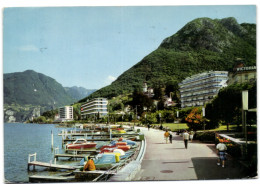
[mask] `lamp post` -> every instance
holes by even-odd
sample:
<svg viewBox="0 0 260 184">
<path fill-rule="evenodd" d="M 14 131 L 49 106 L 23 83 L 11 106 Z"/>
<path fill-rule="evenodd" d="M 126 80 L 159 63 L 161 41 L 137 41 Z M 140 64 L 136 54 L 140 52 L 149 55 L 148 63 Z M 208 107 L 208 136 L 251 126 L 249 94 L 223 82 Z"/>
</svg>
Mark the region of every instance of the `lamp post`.
<svg viewBox="0 0 260 184">
<path fill-rule="evenodd" d="M 177 111 L 177 115 L 176 113 L 178 124 L 179 122 L 179 111 Z M 178 126 L 177 125 L 178 128 L 178 132 L 179 130 L 179 123 Z"/>
<path fill-rule="evenodd" d="M 247 154 L 247 146 L 248 142 L 247 131 L 247 126 L 246 122 L 248 107 L 248 90 L 244 90 L 243 92 L 242 90 L 242 129 L 246 142 L 246 150 L 245 150 L 246 152 L 245 153 Z"/>
<path fill-rule="evenodd" d="M 205 114 L 205 107 L 202 107 L 202 111 L 203 121 L 203 126 L 205 132 L 205 118 L 204 120 Z"/>
<path fill-rule="evenodd" d="M 161 113 L 159 113 L 159 120 L 161 125 L 162 125 L 161 122 Z"/>
<path fill-rule="evenodd" d="M 135 107 L 136 113 L 134 125 L 135 127 L 135 123 L 137 120 L 137 107 L 140 105 L 136 105 L 136 109 Z"/>
</svg>

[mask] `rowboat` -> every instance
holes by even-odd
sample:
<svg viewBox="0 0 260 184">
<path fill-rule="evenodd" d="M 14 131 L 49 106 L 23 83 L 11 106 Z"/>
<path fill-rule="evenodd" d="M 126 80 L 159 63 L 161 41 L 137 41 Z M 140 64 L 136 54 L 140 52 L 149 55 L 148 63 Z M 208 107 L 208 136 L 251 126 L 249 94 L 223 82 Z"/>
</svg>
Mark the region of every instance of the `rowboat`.
<svg viewBox="0 0 260 184">
<path fill-rule="evenodd" d="M 89 142 L 85 139 L 81 138 L 79 139 L 78 139 L 72 143 L 70 144 L 66 144 L 66 149 L 79 149 L 92 148 L 96 147 L 97 143 L 93 142 Z"/>
</svg>

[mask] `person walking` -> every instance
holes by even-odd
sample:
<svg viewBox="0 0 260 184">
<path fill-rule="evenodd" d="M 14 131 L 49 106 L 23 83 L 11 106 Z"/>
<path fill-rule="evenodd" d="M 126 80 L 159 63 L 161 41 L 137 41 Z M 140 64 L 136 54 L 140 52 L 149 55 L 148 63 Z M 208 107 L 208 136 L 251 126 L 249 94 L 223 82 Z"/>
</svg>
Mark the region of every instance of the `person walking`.
<svg viewBox="0 0 260 184">
<path fill-rule="evenodd" d="M 150 128 L 150 124 L 148 124 L 148 132 Z"/>
<path fill-rule="evenodd" d="M 227 146 L 223 143 L 223 139 L 219 139 L 219 143 L 217 144 L 216 148 L 218 151 L 218 160 L 217 165 L 221 165 L 222 162 L 222 166 L 224 169 L 225 165 L 226 155 Z"/>
<path fill-rule="evenodd" d="M 170 130 L 169 135 L 169 140 L 171 144 L 172 142 L 172 132 Z"/>
<path fill-rule="evenodd" d="M 192 142 L 194 134 L 193 130 L 191 130 L 190 133 L 190 141 Z"/>
<path fill-rule="evenodd" d="M 167 129 L 164 134 L 164 137 L 166 141 L 166 145 L 168 142 L 168 140 L 170 135 Z"/>
<path fill-rule="evenodd" d="M 185 147 L 187 150 L 188 146 L 189 135 L 186 129 L 183 134 L 183 138 Z"/>
</svg>

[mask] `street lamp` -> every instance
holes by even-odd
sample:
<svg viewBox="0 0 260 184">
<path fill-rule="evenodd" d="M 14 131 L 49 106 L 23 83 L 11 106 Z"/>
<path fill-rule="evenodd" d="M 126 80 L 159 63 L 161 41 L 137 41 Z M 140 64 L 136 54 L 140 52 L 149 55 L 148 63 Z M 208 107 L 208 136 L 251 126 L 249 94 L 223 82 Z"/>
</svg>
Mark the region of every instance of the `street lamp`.
<svg viewBox="0 0 260 184">
<path fill-rule="evenodd" d="M 137 120 L 137 107 L 141 105 L 136 105 L 135 111 L 136 109 L 136 115 L 134 125 L 135 127 L 135 123 Z"/>
<path fill-rule="evenodd" d="M 248 108 L 248 90 L 244 90 L 243 92 L 242 90 L 242 128 L 246 141 L 246 145 L 247 143 L 247 130 L 246 119 Z"/>
<path fill-rule="evenodd" d="M 162 125 L 161 122 L 161 113 L 159 113 L 159 120 L 161 125 Z"/>
<path fill-rule="evenodd" d="M 204 121 L 205 113 L 205 107 L 202 107 L 202 111 L 203 121 L 204 132 L 205 130 L 205 119 Z"/>
</svg>

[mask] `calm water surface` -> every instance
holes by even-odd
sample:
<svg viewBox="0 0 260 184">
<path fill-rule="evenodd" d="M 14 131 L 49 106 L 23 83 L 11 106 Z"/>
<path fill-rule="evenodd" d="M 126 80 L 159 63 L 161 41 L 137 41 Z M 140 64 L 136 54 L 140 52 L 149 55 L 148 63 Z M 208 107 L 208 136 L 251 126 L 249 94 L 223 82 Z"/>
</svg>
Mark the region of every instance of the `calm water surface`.
<svg viewBox="0 0 260 184">
<path fill-rule="evenodd" d="M 53 158 L 54 154 L 51 149 L 51 130 L 54 134 L 54 147 L 60 147 L 60 153 L 62 153 L 61 144 L 63 139 L 57 134 L 64 128 L 60 128 L 54 127 L 57 125 L 49 124 L 44 125 L 42 124 L 34 124 L 12 123 L 4 123 L 4 175 L 6 180 L 16 182 L 28 182 L 28 175 L 37 174 L 39 173 L 27 172 L 28 155 L 37 152 L 37 161 L 48 162 L 52 161 L 54 164 Z M 39 171 L 44 170 L 44 168 L 36 167 L 36 170 Z"/>
</svg>

